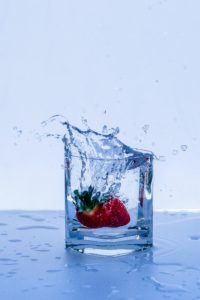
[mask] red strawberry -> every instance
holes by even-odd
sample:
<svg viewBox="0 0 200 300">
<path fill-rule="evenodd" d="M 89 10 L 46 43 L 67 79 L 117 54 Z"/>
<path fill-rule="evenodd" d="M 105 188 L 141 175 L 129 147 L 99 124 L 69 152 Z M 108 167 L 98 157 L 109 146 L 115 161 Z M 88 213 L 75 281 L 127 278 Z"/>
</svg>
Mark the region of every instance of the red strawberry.
<svg viewBox="0 0 200 300">
<path fill-rule="evenodd" d="M 88 191 L 84 191 L 81 195 L 77 190 L 75 192 L 74 190 L 75 198 L 76 212 L 76 216 L 80 223 L 89 228 L 112 227 L 117 227 L 121 226 L 126 225 L 130 222 L 130 217 L 128 212 L 125 206 L 118 198 L 114 197 L 107 197 L 106 200 L 104 196 L 102 199 L 100 193 L 94 193 L 94 188 L 89 187 Z"/>
</svg>

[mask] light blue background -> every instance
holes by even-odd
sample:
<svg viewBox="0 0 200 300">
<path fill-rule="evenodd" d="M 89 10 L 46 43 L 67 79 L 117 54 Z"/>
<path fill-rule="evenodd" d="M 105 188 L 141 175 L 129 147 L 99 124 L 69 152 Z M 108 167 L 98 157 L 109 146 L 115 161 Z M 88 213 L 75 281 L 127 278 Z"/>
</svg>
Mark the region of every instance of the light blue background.
<svg viewBox="0 0 200 300">
<path fill-rule="evenodd" d="M 154 208 L 159 209 L 200 209 L 199 192 L 200 147 L 199 136 L 200 92 L 200 47 L 199 36 L 200 20 L 199 16 L 200 4 L 198 0 L 139 1 L 127 0 L 76 1 L 0 0 L 0 154 L 0 209 L 64 209 L 64 189 L 63 170 L 60 166 L 63 162 L 63 145 L 50 140 L 39 143 L 34 137 L 33 131 L 40 131 L 40 122 L 57 113 L 64 115 L 74 124 L 81 126 L 81 116 L 87 119 L 90 127 L 99 130 L 104 124 L 121 127 L 120 138 L 130 146 L 148 149 L 159 155 L 167 157 L 165 162 L 156 162 L 155 167 L 154 196 Z M 18 139 L 12 126 L 17 126 L 24 132 Z M 149 130 L 146 135 L 142 128 L 146 124 L 150 124 Z M 182 151 L 180 146 L 184 144 L 188 146 L 187 151 Z M 178 150 L 177 156 L 171 153 L 174 149 Z"/>
</svg>

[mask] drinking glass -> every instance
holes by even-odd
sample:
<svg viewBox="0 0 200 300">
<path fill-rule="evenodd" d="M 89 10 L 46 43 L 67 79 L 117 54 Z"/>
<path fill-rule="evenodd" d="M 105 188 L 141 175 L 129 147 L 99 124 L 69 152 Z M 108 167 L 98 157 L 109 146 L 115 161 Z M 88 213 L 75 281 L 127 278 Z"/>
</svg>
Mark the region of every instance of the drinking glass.
<svg viewBox="0 0 200 300">
<path fill-rule="evenodd" d="M 141 151 L 136 151 L 130 156 L 111 159 L 90 157 L 84 157 L 81 155 L 72 155 L 66 146 L 65 148 L 65 197 L 66 219 L 66 247 L 71 247 L 85 253 L 113 254 L 120 254 L 145 249 L 152 246 L 153 242 L 153 200 L 152 193 L 153 171 L 153 153 Z"/>
</svg>

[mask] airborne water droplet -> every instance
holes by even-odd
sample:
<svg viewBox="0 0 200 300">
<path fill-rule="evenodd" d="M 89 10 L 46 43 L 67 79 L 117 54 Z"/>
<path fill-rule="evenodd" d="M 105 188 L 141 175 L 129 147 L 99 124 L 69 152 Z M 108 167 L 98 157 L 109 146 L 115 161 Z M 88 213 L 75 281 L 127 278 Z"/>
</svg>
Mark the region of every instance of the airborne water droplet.
<svg viewBox="0 0 200 300">
<path fill-rule="evenodd" d="M 158 160 L 163 162 L 166 161 L 166 157 L 164 156 L 158 156 Z"/>
<path fill-rule="evenodd" d="M 142 128 L 145 134 L 147 134 L 148 131 L 150 126 L 149 124 L 145 124 Z"/>
<path fill-rule="evenodd" d="M 186 145 L 181 145 L 181 149 L 182 151 L 186 151 L 188 148 L 188 146 Z"/>
<path fill-rule="evenodd" d="M 173 149 L 172 153 L 173 155 L 177 155 L 178 154 L 178 150 L 174 149 Z"/>
</svg>

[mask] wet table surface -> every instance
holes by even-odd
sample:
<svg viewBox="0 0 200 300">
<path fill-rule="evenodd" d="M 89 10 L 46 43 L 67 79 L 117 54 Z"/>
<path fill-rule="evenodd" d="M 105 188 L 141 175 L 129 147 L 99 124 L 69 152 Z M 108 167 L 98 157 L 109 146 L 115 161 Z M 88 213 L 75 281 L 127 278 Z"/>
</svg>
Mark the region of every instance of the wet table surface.
<svg viewBox="0 0 200 300">
<path fill-rule="evenodd" d="M 185 300 L 200 299 L 200 213 L 192 213 L 184 212 L 180 213 L 164 212 L 154 212 L 154 247 L 150 250 L 122 256 L 111 257 L 88 255 L 64 248 L 64 212 L 9 212 L 0 212 L 0 296 L 1 300 L 14 299 L 68 299 L 72 300 L 87 299 L 133 300 L 140 299 L 178 299 Z"/>
</svg>

